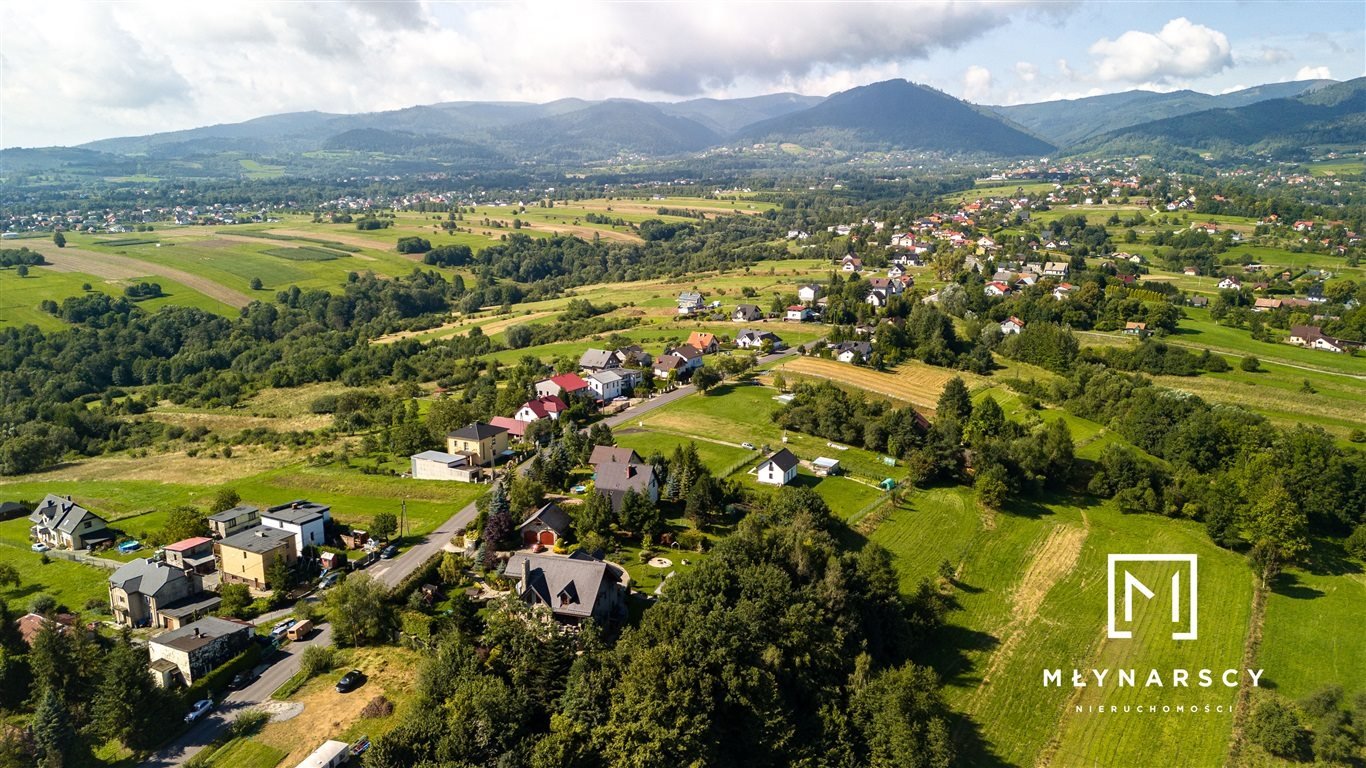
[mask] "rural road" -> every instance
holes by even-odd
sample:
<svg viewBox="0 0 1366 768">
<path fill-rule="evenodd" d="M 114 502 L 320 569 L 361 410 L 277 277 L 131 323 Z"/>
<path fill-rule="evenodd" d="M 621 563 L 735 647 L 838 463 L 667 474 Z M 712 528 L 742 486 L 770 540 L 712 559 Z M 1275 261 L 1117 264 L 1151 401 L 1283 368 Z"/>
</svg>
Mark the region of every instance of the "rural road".
<svg viewBox="0 0 1366 768">
<path fill-rule="evenodd" d="M 310 640 L 290 643 L 281 650 L 281 657 L 263 671 L 260 677 L 246 688 L 232 692 L 219 703 L 216 709 L 142 764 L 146 768 L 171 768 L 180 766 L 224 733 L 231 721 L 243 712 L 269 700 L 272 693 L 299 671 L 303 650 L 314 645 L 330 645 L 332 632 L 330 625 L 322 624 Z M 174 723 L 167 723 L 167 729 L 176 727 Z"/>
</svg>

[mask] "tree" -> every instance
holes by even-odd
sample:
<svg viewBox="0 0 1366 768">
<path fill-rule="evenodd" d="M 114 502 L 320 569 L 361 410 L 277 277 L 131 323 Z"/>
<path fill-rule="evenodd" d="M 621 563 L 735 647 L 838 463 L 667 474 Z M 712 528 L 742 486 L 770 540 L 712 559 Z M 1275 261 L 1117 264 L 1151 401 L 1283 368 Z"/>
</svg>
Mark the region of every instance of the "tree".
<svg viewBox="0 0 1366 768">
<path fill-rule="evenodd" d="M 241 497 L 234 489 L 225 487 L 220 489 L 216 492 L 210 507 L 211 513 L 215 514 L 235 507 L 241 503 Z"/>
<path fill-rule="evenodd" d="M 532 342 L 533 335 L 531 328 L 526 325 L 515 325 L 505 330 L 505 342 L 508 347 L 512 349 L 521 349 L 529 346 Z"/>
<path fill-rule="evenodd" d="M 352 575 L 330 590 L 324 599 L 324 607 L 332 624 L 338 645 L 353 646 L 373 644 L 386 640 L 394 624 L 394 610 L 387 602 L 388 589 L 365 573 Z"/>
<path fill-rule="evenodd" d="M 1298 710 L 1294 705 L 1271 694 L 1255 706 L 1248 727 L 1248 734 L 1253 741 L 1272 754 L 1287 757 L 1299 755 L 1303 747 L 1304 734 L 1301 727 Z"/>
<path fill-rule="evenodd" d="M 398 523 L 396 515 L 390 512 L 380 512 L 373 516 L 370 526 L 369 533 L 376 538 L 387 540 L 397 532 L 398 528 Z"/>
<path fill-rule="evenodd" d="M 53 239 L 54 244 L 59 248 L 64 248 L 66 244 L 66 239 L 64 235 L 60 230 L 56 232 L 54 232 Z"/>
<path fill-rule="evenodd" d="M 28 265 L 21 264 L 16 267 L 16 273 L 20 278 L 27 277 L 29 273 L 29 269 Z"/>
<path fill-rule="evenodd" d="M 720 384 L 723 378 L 721 373 L 712 368 L 703 367 L 695 371 L 692 377 L 692 382 L 696 387 L 699 392 L 705 394 L 719 384 Z"/>
<path fill-rule="evenodd" d="M 1247 372 L 1256 372 L 1260 371 L 1260 362 L 1258 358 L 1254 356 L 1247 356 L 1242 358 L 1240 365 L 1240 370 Z"/>
<path fill-rule="evenodd" d="M 166 543 L 171 543 L 191 538 L 208 536 L 210 531 L 206 518 L 199 509 L 189 506 L 179 506 L 170 510 L 166 523 L 162 530 L 162 536 Z"/>
<path fill-rule="evenodd" d="M 612 517 L 611 503 L 606 494 L 593 490 L 586 497 L 582 504 L 569 507 L 568 511 L 574 523 L 574 530 L 581 541 L 590 533 L 606 535 L 610 532 Z"/>
<path fill-rule="evenodd" d="M 1244 535 L 1252 545 L 1251 560 L 1260 573 L 1263 589 L 1284 565 L 1309 549 L 1307 517 L 1280 482 L 1276 482 L 1249 508 L 1244 525 Z"/>
<path fill-rule="evenodd" d="M 948 381 L 940 395 L 936 408 L 936 415 L 941 417 L 950 414 L 954 416 L 961 422 L 966 422 L 972 414 L 972 403 L 967 387 L 960 377 L 956 376 Z"/>
<path fill-rule="evenodd" d="M 725 493 L 719 482 L 709 474 L 703 473 L 695 480 L 687 492 L 684 511 L 685 517 L 695 525 L 699 527 L 712 517 L 720 513 L 725 500 Z"/>
<path fill-rule="evenodd" d="M 1001 508 L 1009 491 L 1008 476 L 1005 469 L 1001 464 L 994 463 L 978 472 L 973 486 L 977 492 L 979 500 L 985 507 L 996 510 Z"/>
<path fill-rule="evenodd" d="M 31 736 L 38 768 L 63 768 L 76 738 L 76 734 L 66 705 L 56 691 L 49 687 L 42 690 L 30 724 Z"/>
<path fill-rule="evenodd" d="M 493 553 L 510 535 L 512 531 L 511 507 L 505 483 L 501 481 L 495 484 L 489 497 L 488 508 L 488 514 L 482 533 L 482 537 L 486 550 L 486 556 L 491 558 Z"/>
<path fill-rule="evenodd" d="M 104 675 L 94 699 L 94 727 L 104 739 L 116 739 L 130 749 L 137 751 L 153 747 L 164 739 L 163 712 L 171 706 L 164 692 L 147 672 L 149 658 L 146 646 L 134 646 L 131 642 L 129 632 L 126 628 L 102 662 Z"/>
<path fill-rule="evenodd" d="M 258 291 L 263 289 L 263 281 L 258 277 L 253 277 L 250 281 L 250 289 L 254 291 Z"/>
<path fill-rule="evenodd" d="M 295 569 L 283 556 L 277 556 L 272 559 L 266 570 L 266 577 L 269 584 L 274 593 L 274 602 L 280 604 L 287 593 L 297 582 L 297 574 Z"/>
<path fill-rule="evenodd" d="M 620 516 L 620 523 L 621 527 L 638 535 L 654 535 L 662 525 L 662 519 L 659 509 L 648 497 L 632 489 L 627 491 L 622 500 Z"/>
<path fill-rule="evenodd" d="M 876 768 L 931 768 L 950 765 L 953 758 L 953 748 L 948 726 L 948 709 L 941 700 L 936 676 L 927 668 L 909 665 L 883 672 L 855 691 L 851 702 L 854 721 L 862 735 L 866 751 L 860 764 Z"/>
<path fill-rule="evenodd" d="M 0 563 L 0 586 L 7 585 L 18 588 L 21 584 L 21 577 L 16 567 L 9 563 Z"/>
<path fill-rule="evenodd" d="M 233 583 L 221 584 L 218 591 L 221 601 L 218 611 L 220 615 L 243 619 L 252 602 L 249 588 L 245 584 Z"/>
</svg>

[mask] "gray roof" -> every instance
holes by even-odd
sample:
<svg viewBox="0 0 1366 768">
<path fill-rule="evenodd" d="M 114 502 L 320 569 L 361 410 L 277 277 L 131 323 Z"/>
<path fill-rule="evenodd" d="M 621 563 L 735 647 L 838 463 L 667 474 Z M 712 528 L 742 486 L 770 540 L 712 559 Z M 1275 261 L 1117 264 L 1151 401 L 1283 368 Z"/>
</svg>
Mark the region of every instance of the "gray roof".
<svg viewBox="0 0 1366 768">
<path fill-rule="evenodd" d="M 683 292 L 679 294 L 678 300 L 682 302 L 701 302 L 703 297 L 701 293 L 697 292 Z"/>
<path fill-rule="evenodd" d="M 583 353 L 580 359 L 579 364 L 581 368 L 592 368 L 597 369 L 613 367 L 616 363 L 616 358 L 615 353 L 606 350 L 590 348 Z"/>
<path fill-rule="evenodd" d="M 261 554 L 273 551 L 286 542 L 294 539 L 295 534 L 287 530 L 265 526 L 261 526 L 225 538 L 220 541 L 220 546 L 233 548 Z"/>
<path fill-rule="evenodd" d="M 570 529 L 571 525 L 569 517 L 559 506 L 552 502 L 545 505 L 534 513 L 518 526 L 519 530 L 538 520 L 558 534 L 564 534 Z"/>
<path fill-rule="evenodd" d="M 642 459 L 634 450 L 607 445 L 598 445 L 593 448 L 590 457 L 589 464 L 595 467 L 605 463 L 641 463 Z"/>
<path fill-rule="evenodd" d="M 260 509 L 250 505 L 240 505 L 230 509 L 219 512 L 209 516 L 208 520 L 214 522 L 229 523 L 243 516 L 249 515 L 254 513 L 259 517 Z"/>
<path fill-rule="evenodd" d="M 136 593 L 156 597 L 162 589 L 187 577 L 181 569 L 148 558 L 130 561 L 119 568 L 108 578 L 112 586 L 131 594 Z"/>
<path fill-rule="evenodd" d="M 440 451 L 432 450 L 428 450 L 414 455 L 410 458 L 415 459 L 437 462 L 449 465 L 462 464 L 466 462 L 466 457 L 455 455 Z"/>
<path fill-rule="evenodd" d="M 671 354 L 689 361 L 701 357 L 702 353 L 696 348 L 688 344 L 683 344 L 671 350 Z"/>
<path fill-rule="evenodd" d="M 507 432 L 505 428 L 481 422 L 475 422 L 460 429 L 448 433 L 448 437 L 460 439 L 482 441 Z"/>
<path fill-rule="evenodd" d="M 596 466 L 595 486 L 599 491 L 623 493 L 631 489 L 644 495 L 647 491 L 650 479 L 656 475 L 652 465 L 623 462 L 607 462 Z"/>
<path fill-rule="evenodd" d="M 188 652 L 192 652 L 217 638 L 242 632 L 250 633 L 252 629 L 250 624 L 214 617 L 205 617 L 179 629 L 164 633 L 152 638 L 149 642 Z"/>
<path fill-rule="evenodd" d="M 771 455 L 758 465 L 761 467 L 770 462 L 774 463 L 778 468 L 784 472 L 799 465 L 799 459 L 787 449 L 784 448 Z"/>
<path fill-rule="evenodd" d="M 734 314 L 749 319 L 755 319 L 762 316 L 762 312 L 758 306 L 750 304 L 741 304 L 736 307 Z"/>
<path fill-rule="evenodd" d="M 607 369 L 594 372 L 589 374 L 587 378 L 604 384 L 622 381 L 623 377 L 611 369 Z"/>
<path fill-rule="evenodd" d="M 315 503 L 300 499 L 285 504 L 272 507 L 262 514 L 263 518 L 301 525 L 322 518 L 326 519 L 330 518 L 330 506 Z"/>
<path fill-rule="evenodd" d="M 81 523 L 88 519 L 93 519 L 105 524 L 103 519 L 69 499 L 52 494 L 48 494 L 29 517 L 30 521 L 68 534 L 76 532 Z"/>
<path fill-rule="evenodd" d="M 744 329 L 737 334 L 737 341 L 744 339 L 751 339 L 754 341 L 762 343 L 763 339 L 771 339 L 776 343 L 781 341 L 780 337 L 770 331 L 750 329 Z"/>
<path fill-rule="evenodd" d="M 592 616 L 604 579 L 612 579 L 606 563 L 600 560 L 531 554 L 516 554 L 509 559 L 504 576 L 521 581 L 523 573 L 523 561 L 529 564 L 529 584 L 519 587 L 522 598 L 529 603 L 546 605 L 557 615 L 579 618 L 586 618 Z"/>
<path fill-rule="evenodd" d="M 217 608 L 221 603 L 221 596 L 211 592 L 203 592 L 180 599 L 166 606 L 159 606 L 158 610 L 160 614 L 180 619 L 197 614 L 204 614 Z"/>
</svg>

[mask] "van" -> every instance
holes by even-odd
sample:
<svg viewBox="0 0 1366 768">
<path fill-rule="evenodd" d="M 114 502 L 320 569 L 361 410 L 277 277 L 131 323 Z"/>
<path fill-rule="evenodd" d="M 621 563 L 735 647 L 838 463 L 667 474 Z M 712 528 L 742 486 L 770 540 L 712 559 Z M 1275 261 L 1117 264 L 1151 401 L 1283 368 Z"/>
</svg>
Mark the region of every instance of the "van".
<svg viewBox="0 0 1366 768">
<path fill-rule="evenodd" d="M 313 629 L 313 625 L 311 621 L 307 620 L 302 620 L 290 627 L 287 631 L 287 637 L 292 641 L 299 641 L 307 638 Z"/>
</svg>

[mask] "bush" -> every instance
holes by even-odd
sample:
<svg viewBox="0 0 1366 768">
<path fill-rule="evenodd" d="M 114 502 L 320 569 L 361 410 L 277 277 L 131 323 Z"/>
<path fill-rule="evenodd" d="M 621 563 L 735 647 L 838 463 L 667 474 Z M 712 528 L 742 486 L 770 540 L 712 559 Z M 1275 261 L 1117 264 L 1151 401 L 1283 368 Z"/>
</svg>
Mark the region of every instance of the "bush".
<svg viewBox="0 0 1366 768">
<path fill-rule="evenodd" d="M 44 593 L 39 593 L 31 600 L 29 608 L 30 612 L 35 614 L 46 615 L 56 610 L 58 606 L 56 598 L 51 595 Z"/>
<path fill-rule="evenodd" d="M 1347 550 L 1353 555 L 1362 559 L 1366 559 L 1366 523 L 1357 526 L 1357 527 L 1347 539 L 1346 544 Z"/>
<path fill-rule="evenodd" d="M 313 677 L 324 673 L 332 669 L 336 665 L 337 656 L 334 648 L 318 645 L 312 645 L 305 649 L 301 657 L 300 672 L 306 677 Z"/>
<path fill-rule="evenodd" d="M 409 254 L 426 253 L 432 249 L 430 242 L 423 238 L 412 236 L 399 238 L 397 245 L 397 249 L 399 253 Z"/>
<path fill-rule="evenodd" d="M 1267 751 L 1277 756 L 1290 757 L 1298 755 L 1303 751 L 1304 741 L 1304 733 L 1301 727 L 1298 709 L 1292 704 L 1272 696 L 1261 701 L 1255 708 L 1248 726 L 1248 734 L 1253 741 Z"/>
<path fill-rule="evenodd" d="M 1260 370 L 1260 361 L 1255 356 L 1247 356 L 1242 359 L 1239 366 L 1242 371 L 1249 372 L 1256 372 Z"/>
</svg>

